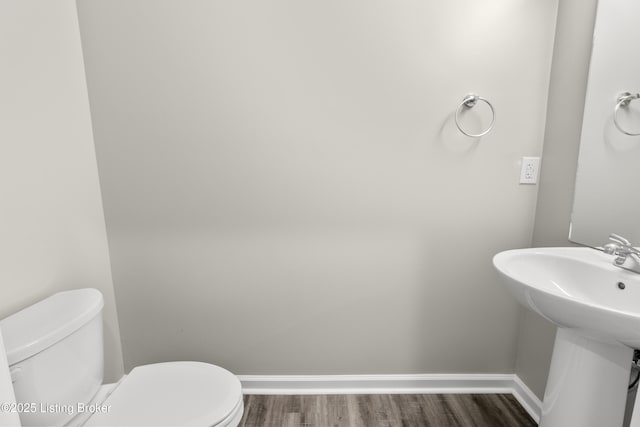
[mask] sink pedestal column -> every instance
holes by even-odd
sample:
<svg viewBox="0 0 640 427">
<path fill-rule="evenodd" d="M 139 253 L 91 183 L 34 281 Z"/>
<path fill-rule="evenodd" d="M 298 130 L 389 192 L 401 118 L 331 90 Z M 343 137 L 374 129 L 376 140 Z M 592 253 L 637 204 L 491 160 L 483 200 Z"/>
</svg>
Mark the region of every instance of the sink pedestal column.
<svg viewBox="0 0 640 427">
<path fill-rule="evenodd" d="M 621 344 L 607 343 L 588 338 L 574 330 L 563 328 L 558 328 L 547 385 L 545 390 L 540 427 L 565 427 L 569 426 L 592 427 L 622 427 L 623 421 L 633 350 Z"/>
</svg>

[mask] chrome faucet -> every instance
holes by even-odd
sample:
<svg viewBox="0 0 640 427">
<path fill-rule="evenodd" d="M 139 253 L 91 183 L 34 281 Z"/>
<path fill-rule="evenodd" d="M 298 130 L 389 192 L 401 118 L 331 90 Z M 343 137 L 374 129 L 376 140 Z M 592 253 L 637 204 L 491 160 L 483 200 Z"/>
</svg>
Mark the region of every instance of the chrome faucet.
<svg viewBox="0 0 640 427">
<path fill-rule="evenodd" d="M 615 256 L 614 265 L 633 272 L 640 274 L 640 250 L 636 249 L 626 238 L 612 233 L 609 237 L 610 243 L 604 245 L 603 250 L 606 253 Z"/>
</svg>

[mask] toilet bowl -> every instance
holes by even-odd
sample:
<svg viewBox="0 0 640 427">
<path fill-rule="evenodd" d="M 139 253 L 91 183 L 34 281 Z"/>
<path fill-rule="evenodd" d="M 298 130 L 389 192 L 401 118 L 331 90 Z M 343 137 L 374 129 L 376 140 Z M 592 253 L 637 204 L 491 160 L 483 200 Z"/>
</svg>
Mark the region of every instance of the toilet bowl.
<svg viewBox="0 0 640 427">
<path fill-rule="evenodd" d="M 151 364 L 137 367 L 114 384 L 103 385 L 102 294 L 94 289 L 80 289 L 58 293 L 4 319 L 0 323 L 16 401 L 15 407 L 22 426 L 204 426 L 237 426 L 244 412 L 241 385 L 237 377 L 223 368 L 207 363 L 186 361 Z"/>
</svg>

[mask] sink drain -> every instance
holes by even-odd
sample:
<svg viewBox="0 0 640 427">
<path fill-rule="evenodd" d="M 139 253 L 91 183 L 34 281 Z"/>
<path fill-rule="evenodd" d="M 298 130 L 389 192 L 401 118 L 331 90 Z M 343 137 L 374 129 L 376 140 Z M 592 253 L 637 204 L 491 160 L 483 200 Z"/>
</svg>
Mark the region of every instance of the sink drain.
<svg viewBox="0 0 640 427">
<path fill-rule="evenodd" d="M 622 282 L 618 282 L 617 285 L 618 288 L 622 290 L 626 288 L 626 285 Z"/>
</svg>

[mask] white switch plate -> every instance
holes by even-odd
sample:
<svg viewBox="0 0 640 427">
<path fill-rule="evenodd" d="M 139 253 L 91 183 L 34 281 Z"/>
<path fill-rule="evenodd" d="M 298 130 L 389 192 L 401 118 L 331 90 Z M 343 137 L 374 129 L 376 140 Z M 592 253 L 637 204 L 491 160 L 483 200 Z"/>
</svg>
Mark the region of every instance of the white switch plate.
<svg viewBox="0 0 640 427">
<path fill-rule="evenodd" d="M 540 157 L 523 157 L 521 163 L 520 184 L 537 184 L 540 162 Z"/>
</svg>

